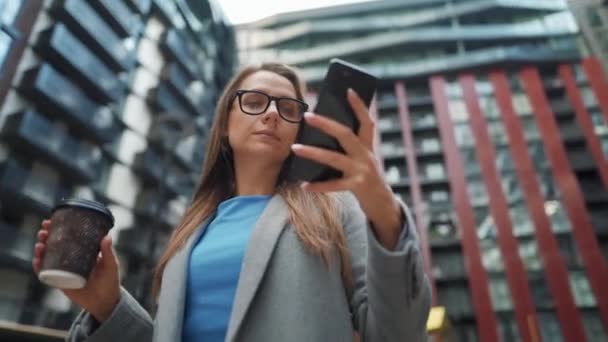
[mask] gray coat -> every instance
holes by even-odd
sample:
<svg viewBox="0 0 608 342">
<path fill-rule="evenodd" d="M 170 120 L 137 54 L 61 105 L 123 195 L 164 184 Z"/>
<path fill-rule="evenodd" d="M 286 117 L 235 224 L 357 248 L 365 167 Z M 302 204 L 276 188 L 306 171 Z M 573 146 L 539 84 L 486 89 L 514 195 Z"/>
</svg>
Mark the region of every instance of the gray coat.
<svg viewBox="0 0 608 342">
<path fill-rule="evenodd" d="M 352 194 L 342 193 L 340 198 L 343 225 L 349 249 L 354 285 L 351 291 L 345 289 L 340 273 L 340 261 L 336 251 L 328 269 L 319 257 L 307 252 L 288 222 L 287 205 L 281 196 L 275 195 L 264 210 L 253 231 L 246 250 L 225 341 L 269 342 L 278 341 L 310 342 L 315 341 L 353 341 L 353 330 L 358 330 L 362 342 L 399 341 L 426 341 L 426 322 L 430 306 L 430 288 L 423 270 L 416 232 L 409 210 L 402 204 L 405 220 L 401 239 L 395 251 L 386 250 L 376 239 L 361 208 Z M 122 288 L 120 301 L 108 320 L 93 330 L 94 321 L 88 312 L 81 312 L 72 325 L 67 340 L 72 342 L 81 341 L 97 342 L 106 341 L 181 341 L 186 289 L 187 265 L 191 248 L 204 229 L 200 229 L 168 263 L 164 272 L 155 320 Z"/>
</svg>

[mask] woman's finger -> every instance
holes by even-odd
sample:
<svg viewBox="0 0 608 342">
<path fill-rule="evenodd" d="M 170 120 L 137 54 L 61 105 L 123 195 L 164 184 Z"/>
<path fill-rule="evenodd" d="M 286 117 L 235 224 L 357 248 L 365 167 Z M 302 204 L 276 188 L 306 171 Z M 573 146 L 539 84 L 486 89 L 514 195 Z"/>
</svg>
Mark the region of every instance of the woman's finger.
<svg viewBox="0 0 608 342">
<path fill-rule="evenodd" d="M 369 110 L 363 101 L 358 95 L 355 91 L 349 88 L 347 95 L 348 100 L 360 124 L 358 135 L 363 144 L 369 149 L 373 149 L 373 142 L 375 131 L 375 124 L 369 112 Z"/>
<path fill-rule="evenodd" d="M 345 172 L 353 169 L 353 161 L 351 158 L 344 154 L 326 149 L 317 147 L 298 144 L 293 144 L 292 149 L 297 156 L 315 161 L 341 171 Z"/>
<path fill-rule="evenodd" d="M 332 119 L 319 115 L 307 112 L 305 115 L 305 119 L 308 124 L 337 139 L 340 144 L 347 154 L 352 155 L 357 155 L 361 149 L 361 143 L 358 138 L 350 128 Z"/>
<path fill-rule="evenodd" d="M 44 244 L 39 242 L 35 244 L 34 255 L 34 257 L 39 258 L 41 258 L 43 254 L 45 247 L 45 245 Z"/>
<path fill-rule="evenodd" d="M 39 243 L 40 242 L 46 242 L 46 241 L 48 237 L 48 231 L 43 229 L 41 230 L 39 230 L 37 235 Z"/>
<path fill-rule="evenodd" d="M 46 230 L 50 230 L 49 229 L 51 225 L 51 220 L 43 220 L 42 223 L 42 228 Z"/>
<path fill-rule="evenodd" d="M 32 261 L 32 265 L 34 273 L 37 274 L 39 273 L 40 269 L 40 259 L 35 257 L 34 257 Z"/>
</svg>

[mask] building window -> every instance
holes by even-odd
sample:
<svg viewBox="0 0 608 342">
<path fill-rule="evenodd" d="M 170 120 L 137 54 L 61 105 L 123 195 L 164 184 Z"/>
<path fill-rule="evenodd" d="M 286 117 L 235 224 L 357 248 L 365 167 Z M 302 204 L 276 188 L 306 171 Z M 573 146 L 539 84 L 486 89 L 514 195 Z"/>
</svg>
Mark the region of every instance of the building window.
<svg viewBox="0 0 608 342">
<path fill-rule="evenodd" d="M 584 104 L 588 107 L 592 107 L 597 105 L 597 101 L 596 100 L 595 95 L 592 90 L 589 86 L 585 86 L 580 89 Z"/>
<path fill-rule="evenodd" d="M 486 117 L 492 119 L 496 119 L 500 117 L 500 112 L 496 101 L 494 97 L 489 97 L 485 96 L 487 97 L 481 97 L 480 100 L 480 105 Z"/>
<path fill-rule="evenodd" d="M 0 0 L 0 23 L 7 26 L 11 26 L 15 20 L 18 14 L 22 4 L 24 0 Z"/>
<path fill-rule="evenodd" d="M 468 121 L 469 114 L 465 104 L 464 101 L 460 100 L 452 100 L 449 104 L 450 111 L 451 115 L 451 117 L 454 123 L 464 122 Z"/>
<path fill-rule="evenodd" d="M 573 294 L 576 304 L 580 307 L 592 307 L 596 305 L 596 301 L 593 293 L 591 290 L 589 282 L 587 278 L 583 272 L 570 272 L 570 283 L 572 288 Z"/>
<path fill-rule="evenodd" d="M 449 201 L 449 195 L 447 191 L 435 190 L 436 191 L 431 191 L 429 195 L 429 200 L 432 202 L 436 203 L 440 203 Z"/>
<path fill-rule="evenodd" d="M 512 309 L 512 305 L 510 291 L 505 279 L 501 277 L 501 278 L 490 279 L 490 292 L 494 309 L 504 311 Z"/>
<path fill-rule="evenodd" d="M 589 24 L 593 27 L 601 27 L 603 24 L 602 19 L 596 7 L 590 7 L 588 8 L 587 9 L 587 15 L 589 22 Z"/>
<path fill-rule="evenodd" d="M 494 143 L 506 143 L 507 139 L 506 134 L 501 121 L 489 121 L 487 124 L 489 133 Z"/>
<path fill-rule="evenodd" d="M 445 278 L 466 277 L 466 275 L 462 253 L 458 252 L 444 252 L 440 253 L 436 253 L 433 257 L 433 276 L 440 279 Z"/>
<path fill-rule="evenodd" d="M 449 308 L 448 312 L 451 316 L 456 318 L 465 316 L 469 316 L 472 314 L 471 299 L 469 292 L 467 287 L 461 286 L 463 287 L 451 286 L 453 287 L 448 287 L 440 291 L 438 295 L 439 297 L 439 302 L 443 305 Z"/>
<path fill-rule="evenodd" d="M 455 137 L 457 145 L 462 147 L 465 146 L 470 146 L 474 145 L 474 140 L 472 132 L 468 124 L 466 123 L 462 123 L 460 124 L 455 124 L 454 129 Z"/>
<path fill-rule="evenodd" d="M 608 336 L 604 330 L 600 316 L 599 312 L 582 312 L 583 322 L 587 337 L 589 341 L 606 341 L 608 338 Z"/>
<path fill-rule="evenodd" d="M 426 179 L 441 179 L 445 178 L 445 171 L 444 167 L 442 163 L 430 163 L 426 165 L 425 165 L 424 169 L 425 171 L 425 175 Z"/>
<path fill-rule="evenodd" d="M 560 328 L 555 312 L 539 312 L 538 317 L 541 333 L 543 340 L 548 341 L 552 341 L 559 342 L 563 341 L 561 334 Z"/>
<path fill-rule="evenodd" d="M 515 111 L 520 115 L 526 115 L 532 113 L 532 111 L 530 103 L 526 95 L 522 93 L 518 93 L 513 95 L 513 103 Z"/>
<path fill-rule="evenodd" d="M 437 152 L 441 150 L 441 145 L 438 139 L 436 138 L 424 138 L 420 143 L 419 147 L 419 151 L 424 153 L 427 152 Z"/>
<path fill-rule="evenodd" d="M 519 204 L 515 205 L 510 208 L 510 214 L 512 221 L 514 233 L 517 236 L 525 236 L 533 234 L 533 227 L 532 222 L 529 216 L 527 208 L 525 204 Z"/>
<path fill-rule="evenodd" d="M 520 242 L 518 246 L 519 255 L 527 271 L 540 271 L 542 268 L 541 260 L 538 254 L 538 248 L 537 241 L 533 238 Z"/>
</svg>

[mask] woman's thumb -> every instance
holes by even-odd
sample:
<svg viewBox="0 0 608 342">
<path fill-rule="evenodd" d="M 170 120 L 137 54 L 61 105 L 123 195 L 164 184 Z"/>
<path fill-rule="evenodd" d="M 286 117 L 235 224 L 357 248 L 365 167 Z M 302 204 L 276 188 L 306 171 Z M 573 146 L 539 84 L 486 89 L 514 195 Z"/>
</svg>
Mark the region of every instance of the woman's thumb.
<svg viewBox="0 0 608 342">
<path fill-rule="evenodd" d="M 110 235 L 107 235 L 102 239 L 101 244 L 102 260 L 104 264 L 104 265 L 116 268 L 117 266 L 116 258 L 114 252 L 112 245 L 112 239 Z"/>
</svg>

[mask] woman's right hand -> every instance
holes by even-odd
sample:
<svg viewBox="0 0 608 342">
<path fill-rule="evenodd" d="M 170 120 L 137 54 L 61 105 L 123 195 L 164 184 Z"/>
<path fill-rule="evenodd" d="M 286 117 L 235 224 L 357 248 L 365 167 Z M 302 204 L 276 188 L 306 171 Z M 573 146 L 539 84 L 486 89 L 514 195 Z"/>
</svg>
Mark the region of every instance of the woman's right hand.
<svg viewBox="0 0 608 342">
<path fill-rule="evenodd" d="M 62 289 L 63 293 L 73 302 L 80 306 L 94 317 L 97 321 L 101 323 L 108 319 L 119 301 L 120 297 L 120 285 L 118 260 L 113 252 L 111 236 L 107 235 L 102 240 L 100 246 L 101 252 L 97 259 L 96 263 L 84 287 L 80 289 Z M 34 256 L 32 263 L 34 272 L 38 274 L 42 265 L 46 243 L 51 225 L 51 220 L 44 220 L 42 223 L 42 229 L 37 232 L 38 240 L 35 245 Z"/>
</svg>

